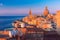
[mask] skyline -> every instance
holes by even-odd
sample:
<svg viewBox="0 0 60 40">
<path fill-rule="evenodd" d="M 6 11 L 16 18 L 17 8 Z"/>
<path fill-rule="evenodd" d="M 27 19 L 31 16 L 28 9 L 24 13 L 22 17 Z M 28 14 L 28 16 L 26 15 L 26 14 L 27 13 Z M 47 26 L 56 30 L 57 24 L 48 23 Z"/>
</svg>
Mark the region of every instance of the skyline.
<svg viewBox="0 0 60 40">
<path fill-rule="evenodd" d="M 29 13 L 30 8 L 31 9 L 33 14 L 42 14 L 44 10 L 45 6 L 47 6 L 50 13 L 56 13 L 57 10 L 60 10 L 60 6 L 59 3 L 60 5 L 60 0 L 0 0 L 0 16 L 7 16 L 11 15 L 9 16 L 13 15 L 12 16 L 16 15 L 17 16 L 21 14 L 23 15 L 24 13 L 24 15 Z"/>
</svg>

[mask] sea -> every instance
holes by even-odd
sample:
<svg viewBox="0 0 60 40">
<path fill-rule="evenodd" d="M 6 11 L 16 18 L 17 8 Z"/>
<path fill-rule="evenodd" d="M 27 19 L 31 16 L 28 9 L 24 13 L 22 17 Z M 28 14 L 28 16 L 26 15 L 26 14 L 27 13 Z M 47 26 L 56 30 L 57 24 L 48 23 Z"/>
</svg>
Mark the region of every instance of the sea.
<svg viewBox="0 0 60 40">
<path fill-rule="evenodd" d="M 17 20 L 20 20 L 26 16 L 0 16 L 0 30 L 4 30 L 9 28 L 13 28 L 12 23 Z"/>
</svg>

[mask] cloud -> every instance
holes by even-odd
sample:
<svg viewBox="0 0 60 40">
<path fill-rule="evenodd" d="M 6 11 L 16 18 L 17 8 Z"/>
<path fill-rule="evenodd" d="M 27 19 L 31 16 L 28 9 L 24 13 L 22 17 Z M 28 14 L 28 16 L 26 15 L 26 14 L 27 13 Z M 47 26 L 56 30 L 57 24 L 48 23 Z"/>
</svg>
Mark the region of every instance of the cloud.
<svg viewBox="0 0 60 40">
<path fill-rule="evenodd" d="M 0 6 L 3 6 L 3 3 L 0 3 Z"/>
<path fill-rule="evenodd" d="M 0 15 L 17 15 L 24 14 L 28 14 L 30 9 L 31 8 L 4 8 L 0 9 Z M 35 14 L 40 13 L 40 9 L 38 8 L 33 8 L 31 9 L 33 14 L 34 14 L 37 13 Z"/>
</svg>

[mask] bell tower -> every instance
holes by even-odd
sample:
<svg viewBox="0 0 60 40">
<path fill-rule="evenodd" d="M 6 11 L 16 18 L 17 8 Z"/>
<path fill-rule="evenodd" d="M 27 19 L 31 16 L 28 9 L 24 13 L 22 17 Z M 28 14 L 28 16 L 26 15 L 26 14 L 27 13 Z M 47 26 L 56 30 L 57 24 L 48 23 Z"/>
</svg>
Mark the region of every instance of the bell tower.
<svg viewBox="0 0 60 40">
<path fill-rule="evenodd" d="M 30 8 L 29 15 L 32 15 L 32 12 Z"/>
<path fill-rule="evenodd" d="M 49 12 L 48 7 L 46 6 L 43 13 L 45 17 L 46 16 L 50 13 Z"/>
<path fill-rule="evenodd" d="M 32 19 L 33 17 L 31 9 L 30 8 L 29 14 L 29 18 Z"/>
</svg>

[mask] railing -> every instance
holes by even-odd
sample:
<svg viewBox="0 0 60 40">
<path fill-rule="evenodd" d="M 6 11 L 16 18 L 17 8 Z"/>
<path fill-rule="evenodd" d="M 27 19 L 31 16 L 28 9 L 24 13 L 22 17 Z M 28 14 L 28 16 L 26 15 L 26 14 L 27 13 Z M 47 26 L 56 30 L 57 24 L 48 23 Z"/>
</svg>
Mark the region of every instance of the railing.
<svg viewBox="0 0 60 40">
<path fill-rule="evenodd" d="M 23 28 L 24 30 L 27 30 L 25 32 L 23 31 L 25 34 L 21 37 L 22 39 L 21 40 L 60 40 L 60 35 L 57 34 L 56 31 L 45 31 L 39 28 L 27 28 L 25 29 Z M 3 36 L 5 36 L 4 34 L 3 36 L 1 35 L 2 37 L 0 37 L 0 39 L 5 39 L 5 38 L 7 39 L 10 40 L 8 37 L 3 37 Z M 3 34 L 3 31 L 0 32 L 1 34 Z M 15 38 L 13 38 L 11 40 L 14 40 Z M 21 29 L 22 30 L 22 29 Z M 6 32 L 7 32 L 7 31 Z M 26 32 L 26 33 L 25 32 Z"/>
<path fill-rule="evenodd" d="M 44 36 L 44 34 L 43 30 L 39 29 L 36 28 L 36 30 L 32 28 L 27 28 L 27 32 L 25 38 L 27 40 L 43 40 Z"/>
</svg>

